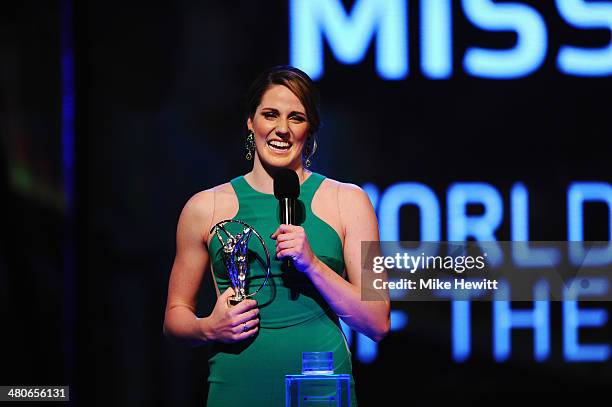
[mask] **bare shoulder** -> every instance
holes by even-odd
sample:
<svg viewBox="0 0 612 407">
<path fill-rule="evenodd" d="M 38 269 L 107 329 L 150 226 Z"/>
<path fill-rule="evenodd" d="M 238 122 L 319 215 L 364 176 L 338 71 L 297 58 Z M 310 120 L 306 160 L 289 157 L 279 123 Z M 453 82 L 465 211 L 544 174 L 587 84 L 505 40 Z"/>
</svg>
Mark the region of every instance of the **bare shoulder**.
<svg viewBox="0 0 612 407">
<path fill-rule="evenodd" d="M 225 183 L 196 193 L 188 200 L 183 209 L 181 217 L 186 217 L 192 221 L 196 221 L 200 224 L 207 224 L 211 222 L 214 213 L 216 209 L 215 206 L 220 205 L 220 203 L 227 202 L 229 197 L 234 196 L 233 189 L 229 183 Z"/>
<path fill-rule="evenodd" d="M 338 195 L 339 203 L 344 210 L 352 210 L 350 209 L 361 210 L 372 208 L 368 195 L 361 187 L 351 183 L 347 183 L 331 180 L 332 182 L 336 183 L 336 187 L 338 188 Z"/>
<path fill-rule="evenodd" d="M 343 226 L 345 227 L 356 221 L 363 221 L 367 218 L 375 218 L 374 210 L 367 194 L 362 188 L 354 184 L 350 183 L 341 182 L 333 179 L 327 178 L 322 186 L 333 192 L 336 197 Z"/>
<path fill-rule="evenodd" d="M 225 200 L 235 197 L 235 193 L 233 188 L 230 182 L 226 182 L 204 191 L 202 192 L 211 192 L 215 197 L 218 205 L 220 201 L 222 203 L 227 201 Z"/>
<path fill-rule="evenodd" d="M 320 189 L 327 193 L 333 193 L 338 196 L 339 204 L 369 204 L 369 198 L 363 189 L 356 185 L 351 183 L 347 183 L 335 180 L 327 177 L 321 185 Z"/>
<path fill-rule="evenodd" d="M 360 187 L 351 183 L 338 182 L 338 202 L 341 218 L 347 241 L 354 242 L 369 241 L 378 240 L 378 223 L 374 209 L 367 193 Z"/>
</svg>

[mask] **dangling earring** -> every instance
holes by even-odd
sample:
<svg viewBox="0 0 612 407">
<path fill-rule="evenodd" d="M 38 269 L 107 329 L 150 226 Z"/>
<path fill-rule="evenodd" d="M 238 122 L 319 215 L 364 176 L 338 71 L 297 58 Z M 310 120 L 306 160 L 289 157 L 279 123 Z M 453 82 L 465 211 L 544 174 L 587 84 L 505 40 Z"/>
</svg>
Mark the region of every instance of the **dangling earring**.
<svg viewBox="0 0 612 407">
<path fill-rule="evenodd" d="M 315 152 L 317 148 L 317 143 L 313 136 L 308 136 L 304 149 L 304 154 L 306 158 L 305 161 L 305 165 L 308 169 L 312 164 L 311 159 Z"/>
<path fill-rule="evenodd" d="M 254 132 L 251 130 L 249 130 L 245 141 L 245 148 L 247 151 L 245 158 L 250 161 L 253 157 L 253 154 L 255 149 L 255 145 Z"/>
</svg>

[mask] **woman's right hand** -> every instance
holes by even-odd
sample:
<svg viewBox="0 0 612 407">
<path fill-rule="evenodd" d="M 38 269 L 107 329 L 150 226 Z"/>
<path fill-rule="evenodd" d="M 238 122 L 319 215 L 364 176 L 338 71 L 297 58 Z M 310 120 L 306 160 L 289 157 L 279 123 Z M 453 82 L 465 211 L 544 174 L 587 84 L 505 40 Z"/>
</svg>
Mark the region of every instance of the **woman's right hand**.
<svg viewBox="0 0 612 407">
<path fill-rule="evenodd" d="M 210 316 L 201 320 L 201 327 L 205 336 L 210 340 L 226 343 L 240 342 L 256 335 L 259 328 L 259 311 L 256 300 L 247 299 L 232 307 L 228 306 L 228 298 L 234 295 L 234 291 L 231 287 L 218 297 L 214 308 Z"/>
</svg>

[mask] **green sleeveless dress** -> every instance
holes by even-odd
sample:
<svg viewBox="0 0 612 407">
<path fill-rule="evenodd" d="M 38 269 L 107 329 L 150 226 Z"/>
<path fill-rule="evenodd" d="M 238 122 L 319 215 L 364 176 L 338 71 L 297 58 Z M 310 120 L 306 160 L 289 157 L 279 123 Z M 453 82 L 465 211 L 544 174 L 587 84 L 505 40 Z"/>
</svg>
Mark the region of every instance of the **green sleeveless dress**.
<svg viewBox="0 0 612 407">
<path fill-rule="evenodd" d="M 230 181 L 239 202 L 239 209 L 235 219 L 244 221 L 255 228 L 263 238 L 271 256 L 271 275 L 267 283 L 255 297 L 260 310 L 260 330 L 254 338 L 234 344 L 214 343 L 209 361 L 210 368 L 208 406 L 253 406 L 272 407 L 285 405 L 285 374 L 301 374 L 301 352 L 320 351 L 333 351 L 335 373 L 351 374 L 351 403 L 356 407 L 355 387 L 352 375 L 351 353 L 348 348 L 337 317 L 306 276 L 295 270 L 281 270 L 282 261 L 275 258 L 275 241 L 269 237 L 279 226 L 278 201 L 273 195 L 258 192 L 241 176 Z M 342 276 L 344 270 L 342 243 L 334 229 L 315 215 L 311 209 L 312 198 L 325 177 L 313 172 L 302 185 L 298 203 L 298 222 L 305 230 L 313 253 L 333 270 Z M 250 268 L 247 292 L 254 292 L 261 284 L 265 276 L 265 253 L 256 237 L 252 236 L 249 245 L 249 257 Z M 218 239 L 213 238 L 210 245 L 211 261 L 214 275 L 220 291 L 224 292 L 230 285 L 222 255 L 222 248 Z M 239 224 L 230 224 L 228 228 L 232 234 L 240 232 L 242 228 Z"/>
</svg>

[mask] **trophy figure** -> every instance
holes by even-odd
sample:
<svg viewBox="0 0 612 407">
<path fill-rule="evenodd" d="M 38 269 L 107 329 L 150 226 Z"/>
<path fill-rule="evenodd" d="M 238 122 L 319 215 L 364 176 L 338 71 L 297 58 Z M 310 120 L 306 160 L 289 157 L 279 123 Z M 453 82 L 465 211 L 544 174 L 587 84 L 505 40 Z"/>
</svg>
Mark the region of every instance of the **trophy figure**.
<svg viewBox="0 0 612 407">
<path fill-rule="evenodd" d="M 270 273 L 270 257 L 269 252 L 262 237 L 253 227 L 242 221 L 238 220 L 224 220 L 214 225 L 210 233 L 215 233 L 222 246 L 224 263 L 226 267 L 231 285 L 234 291 L 235 295 L 228 299 L 228 305 L 233 306 L 248 298 L 257 294 L 266 283 Z M 247 295 L 247 277 L 249 272 L 248 253 L 248 247 L 249 241 L 254 234 L 257 237 L 261 244 L 266 255 L 266 267 L 267 271 L 264 281 L 255 292 Z M 243 226 L 242 232 L 233 235 L 224 227 L 229 223 L 236 223 Z M 226 240 L 225 242 L 221 233 L 225 235 Z"/>
</svg>

